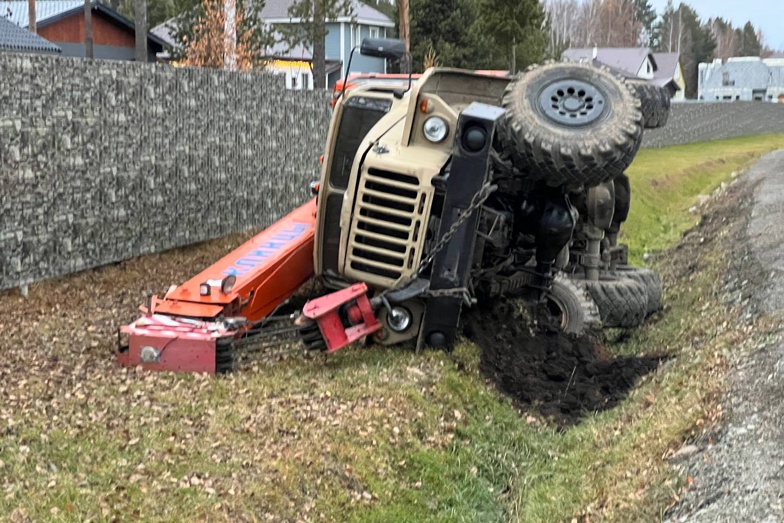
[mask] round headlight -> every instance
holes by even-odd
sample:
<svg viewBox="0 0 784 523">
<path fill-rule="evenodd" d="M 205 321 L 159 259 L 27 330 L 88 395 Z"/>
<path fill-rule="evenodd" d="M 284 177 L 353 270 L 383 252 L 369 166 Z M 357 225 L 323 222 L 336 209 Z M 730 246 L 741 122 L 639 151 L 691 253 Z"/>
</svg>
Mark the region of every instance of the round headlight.
<svg viewBox="0 0 784 523">
<path fill-rule="evenodd" d="M 433 143 L 437 143 L 443 141 L 448 134 L 449 128 L 447 122 L 441 117 L 434 116 L 427 119 L 424 124 L 423 131 L 426 138 Z"/>
<path fill-rule="evenodd" d="M 222 280 L 221 285 L 221 289 L 222 293 L 226 294 L 232 290 L 236 282 L 236 275 L 230 275 Z"/>
</svg>

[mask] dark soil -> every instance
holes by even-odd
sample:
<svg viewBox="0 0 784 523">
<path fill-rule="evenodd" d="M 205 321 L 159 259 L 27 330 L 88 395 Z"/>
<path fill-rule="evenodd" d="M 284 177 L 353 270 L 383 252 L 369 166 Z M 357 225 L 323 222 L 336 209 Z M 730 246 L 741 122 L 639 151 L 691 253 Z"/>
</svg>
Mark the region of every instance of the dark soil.
<svg viewBox="0 0 784 523">
<path fill-rule="evenodd" d="M 467 319 L 464 334 L 481 348 L 481 370 L 504 393 L 512 397 L 522 408 L 535 410 L 562 426 L 577 424 L 585 414 L 612 408 L 627 395 L 639 378 L 656 369 L 665 357 L 659 356 L 627 357 L 612 357 L 597 340 L 588 336 L 576 337 L 558 333 L 530 331 L 526 323 L 517 312 L 514 302 L 498 302 L 493 308 L 474 311 Z"/>
</svg>

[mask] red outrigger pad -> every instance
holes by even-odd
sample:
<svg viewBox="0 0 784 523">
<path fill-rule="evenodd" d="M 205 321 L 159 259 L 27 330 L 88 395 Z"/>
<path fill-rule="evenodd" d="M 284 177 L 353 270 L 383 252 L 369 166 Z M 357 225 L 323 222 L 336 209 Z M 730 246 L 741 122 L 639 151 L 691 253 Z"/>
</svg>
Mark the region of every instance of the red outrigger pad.
<svg viewBox="0 0 784 523">
<path fill-rule="evenodd" d="M 349 287 L 310 301 L 304 307 L 302 313 L 305 317 L 316 321 L 322 334 L 327 347 L 327 353 L 332 353 L 360 339 L 381 329 L 382 325 L 377 319 L 367 295 L 368 288 L 365 283 L 358 283 Z M 352 325 L 348 327 L 344 326 L 339 314 L 340 309 L 347 306 L 346 311 Z"/>
<path fill-rule="evenodd" d="M 243 317 L 252 322 L 262 319 L 293 294 L 314 275 L 313 256 L 316 204 L 315 198 L 261 232 L 244 244 L 190 280 L 168 292 L 164 298 L 153 297 L 148 307 L 140 307 L 144 315 L 131 324 L 121 327 L 121 332 L 129 335 L 128 347 L 120 350 L 116 357 L 122 366 L 141 366 L 149 370 L 159 370 L 214 373 L 216 369 L 216 348 L 219 339 L 229 339 L 239 332 L 221 321 L 225 317 Z"/>
</svg>

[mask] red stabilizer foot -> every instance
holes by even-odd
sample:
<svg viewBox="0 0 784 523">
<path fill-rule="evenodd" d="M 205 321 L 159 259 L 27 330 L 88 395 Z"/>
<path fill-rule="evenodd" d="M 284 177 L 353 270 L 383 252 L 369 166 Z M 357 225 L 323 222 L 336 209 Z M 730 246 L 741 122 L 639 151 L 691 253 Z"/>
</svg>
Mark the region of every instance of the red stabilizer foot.
<svg viewBox="0 0 784 523">
<path fill-rule="evenodd" d="M 325 340 L 327 348 L 327 353 L 332 353 L 356 341 L 381 329 L 382 325 L 378 321 L 374 313 L 367 295 L 367 284 L 359 283 L 347 288 L 310 301 L 303 308 L 303 316 L 316 321 Z M 344 305 L 348 305 L 347 315 L 355 325 L 348 327 L 344 326 L 339 314 L 340 310 Z"/>
<path fill-rule="evenodd" d="M 216 323 L 186 321 L 163 315 L 154 314 L 143 316 L 130 325 L 122 327 L 121 331 L 129 335 L 129 346 L 116 354 L 117 363 L 126 367 L 135 367 L 140 365 L 147 371 L 167 371 L 215 374 L 216 367 L 217 342 L 219 338 L 233 336 L 235 331 L 228 331 Z"/>
</svg>

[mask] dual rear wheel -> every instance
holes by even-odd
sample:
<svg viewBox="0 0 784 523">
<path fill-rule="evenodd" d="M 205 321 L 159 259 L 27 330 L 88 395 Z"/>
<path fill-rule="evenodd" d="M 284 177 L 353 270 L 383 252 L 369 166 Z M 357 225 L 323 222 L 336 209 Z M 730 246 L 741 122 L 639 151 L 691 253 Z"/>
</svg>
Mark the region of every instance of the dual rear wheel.
<svg viewBox="0 0 784 523">
<path fill-rule="evenodd" d="M 578 274 L 567 276 L 559 275 L 555 280 L 545 302 L 545 313 L 551 317 L 550 324 L 569 334 L 580 335 L 603 328 L 633 328 L 639 326 L 652 314 L 661 309 L 662 286 L 659 276 L 650 269 L 623 266 L 613 271 L 603 271 L 598 280 L 588 280 Z"/>
</svg>

